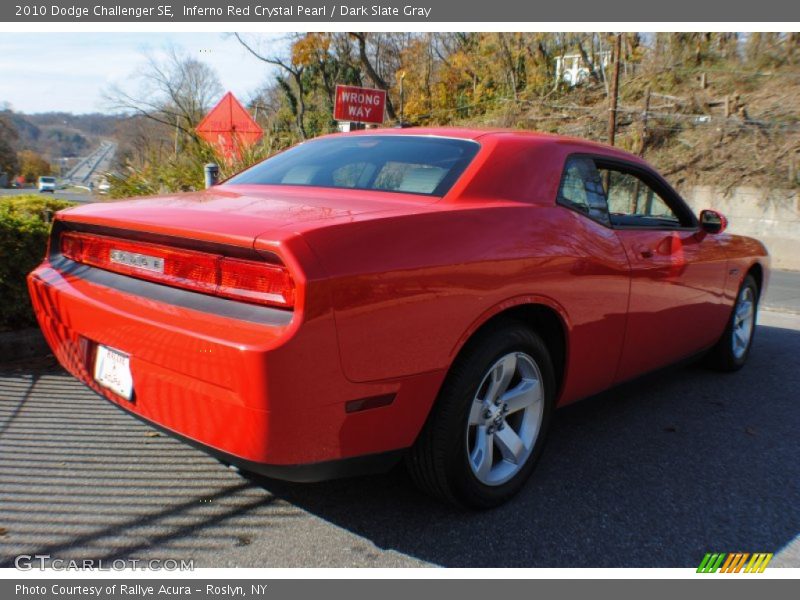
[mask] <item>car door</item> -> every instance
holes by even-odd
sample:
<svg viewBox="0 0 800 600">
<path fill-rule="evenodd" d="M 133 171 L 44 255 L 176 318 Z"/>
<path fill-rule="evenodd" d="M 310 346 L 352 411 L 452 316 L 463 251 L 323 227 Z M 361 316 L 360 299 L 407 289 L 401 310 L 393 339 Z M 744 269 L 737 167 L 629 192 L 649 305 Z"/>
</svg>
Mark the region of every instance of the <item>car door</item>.
<svg viewBox="0 0 800 600">
<path fill-rule="evenodd" d="M 555 295 L 570 317 L 571 324 L 569 369 L 570 373 L 564 389 L 565 396 L 573 399 L 590 395 L 613 385 L 623 346 L 629 297 L 629 265 L 625 251 L 610 223 L 602 182 L 592 159 L 581 155 L 574 155 L 566 158 L 556 203 L 574 213 L 567 219 L 557 221 L 557 233 L 548 242 L 552 246 L 544 250 L 574 260 Z"/>
<path fill-rule="evenodd" d="M 625 249 L 630 265 L 631 280 L 629 306 L 624 345 L 615 380 L 623 381 L 696 353 L 713 344 L 721 333 L 729 313 L 723 298 L 724 287 L 727 274 L 727 259 L 717 240 L 701 231 L 696 218 L 680 197 L 658 175 L 642 166 L 617 160 L 595 159 L 595 164 L 602 180 L 608 205 L 610 223 Z"/>
</svg>

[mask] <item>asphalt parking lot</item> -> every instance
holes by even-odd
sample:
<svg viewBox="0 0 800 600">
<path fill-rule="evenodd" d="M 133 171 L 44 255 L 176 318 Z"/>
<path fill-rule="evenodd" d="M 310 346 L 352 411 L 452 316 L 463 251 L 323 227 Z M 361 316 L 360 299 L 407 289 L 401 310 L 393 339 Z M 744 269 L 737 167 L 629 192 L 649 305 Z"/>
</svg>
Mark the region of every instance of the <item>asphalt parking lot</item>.
<svg viewBox="0 0 800 600">
<path fill-rule="evenodd" d="M 750 363 L 739 373 L 723 375 L 692 366 L 670 369 L 558 411 L 547 450 L 533 479 L 519 496 L 502 508 L 481 514 L 445 508 L 415 491 L 401 468 L 387 475 L 308 485 L 246 479 L 196 450 L 160 434 L 104 401 L 62 372 L 50 358 L 0 367 L 0 566 L 11 566 L 18 554 L 48 554 L 55 558 L 193 559 L 197 567 L 345 566 L 696 567 L 706 552 L 777 552 L 772 566 L 800 566 L 800 401 L 800 315 L 763 311 Z"/>
</svg>

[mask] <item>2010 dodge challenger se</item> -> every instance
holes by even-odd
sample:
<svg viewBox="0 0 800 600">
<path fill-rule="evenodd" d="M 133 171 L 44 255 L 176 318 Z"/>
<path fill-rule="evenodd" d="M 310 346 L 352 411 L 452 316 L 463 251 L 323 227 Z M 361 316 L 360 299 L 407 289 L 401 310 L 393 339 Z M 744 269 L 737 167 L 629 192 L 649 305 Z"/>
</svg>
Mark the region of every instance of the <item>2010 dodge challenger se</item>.
<svg viewBox="0 0 800 600">
<path fill-rule="evenodd" d="M 29 289 L 40 324 L 58 360 L 70 372 L 113 403 L 244 470 L 301 482 L 387 468 L 403 456 L 418 485 L 441 499 L 476 507 L 496 506 L 521 488 L 539 458 L 554 409 L 655 369 L 698 354 L 721 370 L 737 370 L 746 361 L 753 337 L 757 305 L 768 279 L 769 257 L 761 242 L 725 233 L 725 217 L 711 210 L 696 217 L 670 185 L 643 160 L 614 148 L 575 139 L 521 132 L 447 129 L 395 129 L 329 136 L 302 143 L 202 192 L 81 206 L 57 214 L 45 262 L 29 275 Z"/>
</svg>

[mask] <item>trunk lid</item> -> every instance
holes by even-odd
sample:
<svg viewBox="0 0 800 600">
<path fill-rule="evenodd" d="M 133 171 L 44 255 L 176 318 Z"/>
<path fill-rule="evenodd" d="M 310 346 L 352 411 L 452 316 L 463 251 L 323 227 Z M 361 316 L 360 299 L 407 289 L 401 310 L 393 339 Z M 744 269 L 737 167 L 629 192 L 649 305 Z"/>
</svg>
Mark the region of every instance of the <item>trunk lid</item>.
<svg viewBox="0 0 800 600">
<path fill-rule="evenodd" d="M 373 217 L 379 215 L 416 212 L 439 199 L 420 195 L 346 189 L 316 188 L 303 186 L 223 185 L 202 192 L 186 193 L 122 201 L 93 203 L 69 209 L 58 216 L 62 220 L 193 239 L 251 247 L 256 238 L 265 236 L 277 242 L 299 232 L 322 225 Z"/>
</svg>

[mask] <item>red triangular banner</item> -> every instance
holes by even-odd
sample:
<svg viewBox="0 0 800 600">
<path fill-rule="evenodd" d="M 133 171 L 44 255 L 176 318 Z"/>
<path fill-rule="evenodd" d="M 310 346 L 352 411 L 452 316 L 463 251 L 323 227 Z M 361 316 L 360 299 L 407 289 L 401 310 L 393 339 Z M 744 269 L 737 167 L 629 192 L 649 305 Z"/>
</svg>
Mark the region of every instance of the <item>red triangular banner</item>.
<svg viewBox="0 0 800 600">
<path fill-rule="evenodd" d="M 242 147 L 254 144 L 262 138 L 263 131 L 246 109 L 235 97 L 232 93 L 228 91 L 217 105 L 205 116 L 196 129 L 200 137 L 210 143 L 217 146 L 224 156 L 229 158 L 233 156 L 238 157 Z"/>
</svg>

